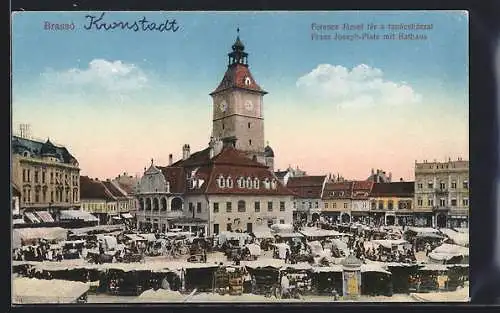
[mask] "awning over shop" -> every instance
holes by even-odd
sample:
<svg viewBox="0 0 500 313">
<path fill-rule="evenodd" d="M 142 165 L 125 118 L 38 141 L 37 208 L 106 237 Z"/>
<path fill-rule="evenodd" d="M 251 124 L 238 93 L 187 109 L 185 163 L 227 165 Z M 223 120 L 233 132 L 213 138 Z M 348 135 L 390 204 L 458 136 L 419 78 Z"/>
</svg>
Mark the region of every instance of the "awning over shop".
<svg viewBox="0 0 500 313">
<path fill-rule="evenodd" d="M 32 240 L 36 239 L 57 240 L 66 240 L 68 231 L 66 229 L 59 227 L 45 227 L 41 228 L 22 228 L 14 229 L 13 232 L 17 232 L 17 234 L 24 241 Z"/>
<path fill-rule="evenodd" d="M 14 225 L 19 224 L 25 224 L 24 220 L 21 218 L 19 219 L 14 219 L 13 222 Z"/>
<path fill-rule="evenodd" d="M 123 213 L 122 216 L 123 218 L 127 219 L 131 219 L 134 217 L 129 213 Z"/>
<path fill-rule="evenodd" d="M 94 221 L 98 221 L 98 218 L 89 213 L 84 211 L 68 210 L 62 210 L 64 211 L 60 211 L 60 219 L 63 220 L 80 220 L 92 222 Z"/>
<path fill-rule="evenodd" d="M 32 223 L 40 223 L 40 221 L 34 214 L 30 212 L 26 212 L 25 215 L 29 220 Z"/>
<path fill-rule="evenodd" d="M 252 232 L 254 236 L 255 237 L 259 239 L 270 239 L 274 238 L 274 237 L 271 232 L 271 230 L 267 227 L 262 227 L 256 229 Z"/>
<path fill-rule="evenodd" d="M 42 221 L 46 223 L 50 223 L 54 222 L 54 220 L 52 216 L 48 212 L 44 211 L 40 211 L 36 212 L 36 214 L 39 218 Z"/>
</svg>

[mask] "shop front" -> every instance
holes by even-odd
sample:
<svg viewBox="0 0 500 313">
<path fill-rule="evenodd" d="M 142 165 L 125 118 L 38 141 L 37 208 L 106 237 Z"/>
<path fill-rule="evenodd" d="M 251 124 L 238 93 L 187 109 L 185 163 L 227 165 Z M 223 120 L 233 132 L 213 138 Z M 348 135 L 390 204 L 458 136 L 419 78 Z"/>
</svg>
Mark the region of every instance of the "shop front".
<svg viewBox="0 0 500 313">
<path fill-rule="evenodd" d="M 432 213 L 432 212 L 418 212 L 414 213 L 414 225 L 412 226 L 421 227 L 432 227 L 434 222 L 434 217 Z"/>
<path fill-rule="evenodd" d="M 321 214 L 325 219 L 326 220 L 333 223 L 340 223 L 341 219 L 340 220 L 341 212 L 339 211 L 323 211 Z"/>
<path fill-rule="evenodd" d="M 364 211 L 351 211 L 352 218 L 352 222 L 355 223 L 369 224 L 369 216 L 368 212 Z"/>
<path fill-rule="evenodd" d="M 403 226 L 413 226 L 414 224 L 414 217 L 412 214 L 408 213 L 396 213 L 396 225 Z"/>
<path fill-rule="evenodd" d="M 370 211 L 369 216 L 371 226 L 372 225 L 380 226 L 384 224 L 385 220 L 385 212 L 381 211 Z"/>
<path fill-rule="evenodd" d="M 447 224 L 449 228 L 468 228 L 469 226 L 469 219 L 467 215 L 457 214 L 450 213 L 452 214 L 448 215 L 448 219 Z"/>
</svg>

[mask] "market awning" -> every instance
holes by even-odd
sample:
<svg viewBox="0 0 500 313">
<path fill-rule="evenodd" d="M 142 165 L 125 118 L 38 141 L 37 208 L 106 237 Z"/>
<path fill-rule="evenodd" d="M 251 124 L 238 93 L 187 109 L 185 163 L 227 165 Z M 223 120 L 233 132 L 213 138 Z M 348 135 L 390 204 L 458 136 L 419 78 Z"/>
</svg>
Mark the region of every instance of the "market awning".
<svg viewBox="0 0 500 313">
<path fill-rule="evenodd" d="M 52 216 L 48 212 L 44 211 L 40 211 L 36 212 L 36 214 L 39 218 L 41 220 L 46 223 L 50 223 L 54 222 L 54 220 Z"/>
<path fill-rule="evenodd" d="M 79 297 L 83 295 L 89 290 L 89 286 L 82 282 L 77 282 L 62 280 L 44 280 L 25 278 L 17 278 L 13 280 L 12 287 L 13 294 L 12 297 L 12 302 L 16 304 L 54 303 L 74 303 Z"/>
<path fill-rule="evenodd" d="M 17 232 L 20 238 L 25 241 L 36 239 L 57 240 L 66 240 L 67 236 L 68 230 L 60 227 L 43 227 L 41 228 L 22 228 L 14 229 L 13 232 Z"/>
<path fill-rule="evenodd" d="M 32 223 L 40 223 L 40 221 L 34 214 L 30 212 L 26 212 L 25 215 L 29 220 Z"/>
<path fill-rule="evenodd" d="M 125 234 L 126 237 L 131 240 L 136 241 L 146 241 L 148 240 L 144 238 L 135 234 Z"/>
<path fill-rule="evenodd" d="M 117 216 L 113 216 L 112 219 L 115 220 L 121 220 L 121 217 Z"/>
<path fill-rule="evenodd" d="M 60 211 L 60 219 L 63 220 L 73 220 L 94 221 L 98 221 L 98 218 L 89 213 L 84 211 L 68 210 L 62 210 L 64 211 Z"/>
<path fill-rule="evenodd" d="M 123 218 L 127 219 L 131 219 L 134 217 L 129 213 L 123 213 L 122 216 Z"/>
</svg>

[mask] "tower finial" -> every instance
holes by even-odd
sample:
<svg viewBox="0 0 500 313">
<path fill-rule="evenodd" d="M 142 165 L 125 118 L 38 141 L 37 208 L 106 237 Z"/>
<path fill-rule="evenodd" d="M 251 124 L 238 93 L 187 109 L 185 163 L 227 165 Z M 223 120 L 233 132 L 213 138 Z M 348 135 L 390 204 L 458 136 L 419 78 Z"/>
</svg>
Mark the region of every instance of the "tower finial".
<svg viewBox="0 0 500 313">
<path fill-rule="evenodd" d="M 239 37 L 239 35 L 240 30 L 238 26 L 237 28 L 237 34 Z"/>
<path fill-rule="evenodd" d="M 151 165 L 153 165 L 154 161 L 152 157 L 151 160 Z"/>
</svg>

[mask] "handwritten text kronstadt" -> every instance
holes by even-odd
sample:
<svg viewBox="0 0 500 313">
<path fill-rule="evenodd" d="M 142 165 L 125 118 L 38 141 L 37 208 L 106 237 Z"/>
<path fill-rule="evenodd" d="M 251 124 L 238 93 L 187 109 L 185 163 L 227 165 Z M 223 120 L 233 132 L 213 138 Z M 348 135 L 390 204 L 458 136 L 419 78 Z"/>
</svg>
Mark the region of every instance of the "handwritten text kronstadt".
<svg viewBox="0 0 500 313">
<path fill-rule="evenodd" d="M 137 32 L 141 31 L 144 32 L 148 31 L 169 32 L 175 32 L 180 28 L 175 19 L 166 19 L 162 23 L 158 23 L 152 22 L 147 20 L 145 16 L 140 19 L 132 21 L 125 21 L 117 20 L 108 22 L 104 22 L 105 12 L 104 12 L 99 15 L 85 15 L 87 22 L 84 26 L 84 30 L 99 30 L 108 31 L 117 29 L 122 30 L 127 30 Z"/>
</svg>

